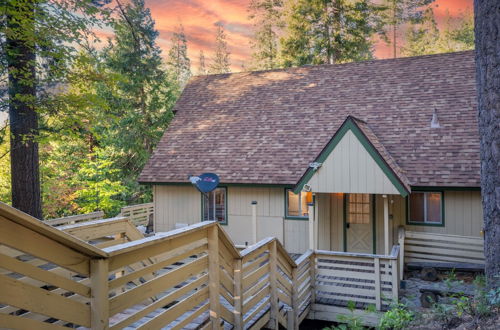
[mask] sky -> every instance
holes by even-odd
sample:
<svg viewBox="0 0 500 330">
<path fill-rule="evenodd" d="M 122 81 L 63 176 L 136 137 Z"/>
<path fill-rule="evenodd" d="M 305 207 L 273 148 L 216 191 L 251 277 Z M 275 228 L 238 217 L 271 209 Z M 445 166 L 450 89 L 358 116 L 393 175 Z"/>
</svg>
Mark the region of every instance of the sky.
<svg viewBox="0 0 500 330">
<path fill-rule="evenodd" d="M 158 42 L 163 51 L 163 56 L 167 55 L 173 31 L 182 23 L 188 39 L 188 54 L 192 62 L 192 71 L 196 72 L 200 50 L 203 50 L 208 61 L 213 54 L 216 29 L 215 23 L 223 23 L 227 33 L 232 69 L 234 71 L 242 71 L 242 65 L 248 65 L 251 57 L 251 46 L 252 26 L 249 18 L 248 5 L 251 0 L 145 0 L 146 6 L 150 8 L 152 16 L 156 23 L 156 27 L 160 34 Z M 473 0 L 436 0 L 435 12 L 438 22 L 442 22 L 448 11 L 452 17 L 468 9 L 472 12 Z M 388 58 L 391 54 L 390 48 L 382 42 L 378 42 L 375 46 L 375 57 L 380 58 Z"/>
</svg>

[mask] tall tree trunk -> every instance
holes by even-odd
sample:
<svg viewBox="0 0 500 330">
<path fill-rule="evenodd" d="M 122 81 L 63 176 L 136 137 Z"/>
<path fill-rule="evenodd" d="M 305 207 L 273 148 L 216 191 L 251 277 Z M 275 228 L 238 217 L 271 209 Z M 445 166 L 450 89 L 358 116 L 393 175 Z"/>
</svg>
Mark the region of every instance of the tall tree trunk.
<svg viewBox="0 0 500 330">
<path fill-rule="evenodd" d="M 40 187 L 38 144 L 36 140 L 38 133 L 38 117 L 35 110 L 36 90 L 36 82 L 35 78 L 36 60 L 34 42 L 35 33 L 34 31 L 35 1 L 20 1 L 8 0 L 7 28 L 10 33 L 6 33 L 9 91 L 9 116 L 11 135 L 11 179 L 12 201 L 13 206 L 37 218 L 42 219 Z"/>
<path fill-rule="evenodd" d="M 480 146 L 481 156 L 481 185 L 484 219 L 484 236 L 485 240 L 486 274 L 487 280 L 490 287 L 498 287 L 500 283 L 500 159 L 500 2 L 496 0 L 474 0 L 475 25 L 476 67 L 479 119 Z"/>
</svg>

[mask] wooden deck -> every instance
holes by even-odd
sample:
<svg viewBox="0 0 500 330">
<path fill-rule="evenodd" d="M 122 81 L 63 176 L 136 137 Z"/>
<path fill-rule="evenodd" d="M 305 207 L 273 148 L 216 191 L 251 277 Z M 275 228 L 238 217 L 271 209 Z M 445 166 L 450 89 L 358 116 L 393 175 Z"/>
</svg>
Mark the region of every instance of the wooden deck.
<svg viewBox="0 0 500 330">
<path fill-rule="evenodd" d="M 393 299 L 397 300 L 398 277 L 397 264 L 399 248 L 395 247 L 389 256 L 321 251 L 311 251 L 292 259 L 276 238 L 268 238 L 239 251 L 217 223 L 206 222 L 145 238 L 126 217 L 97 220 L 54 228 L 0 203 L 0 282 L 2 286 L 0 297 L 0 328 L 22 328 L 53 329 L 57 328 L 128 329 L 221 329 L 259 329 L 264 327 L 277 329 L 279 325 L 288 329 L 296 329 L 305 318 L 337 320 L 340 315 L 358 313 L 370 326 L 377 322 L 379 316 L 367 314 L 363 309 L 371 303 L 380 311 Z M 354 301 L 356 305 L 354 312 L 346 308 L 348 301 Z"/>
</svg>

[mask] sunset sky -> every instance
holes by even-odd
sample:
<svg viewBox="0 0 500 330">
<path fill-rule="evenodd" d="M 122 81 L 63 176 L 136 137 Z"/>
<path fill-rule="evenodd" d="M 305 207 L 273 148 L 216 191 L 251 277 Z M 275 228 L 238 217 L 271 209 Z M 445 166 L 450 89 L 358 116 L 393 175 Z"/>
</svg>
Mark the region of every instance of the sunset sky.
<svg viewBox="0 0 500 330">
<path fill-rule="evenodd" d="M 197 72 L 199 52 L 203 49 L 208 63 L 213 54 L 216 29 L 215 24 L 221 22 L 227 31 L 231 62 L 233 71 L 241 71 L 243 64 L 249 65 L 251 51 L 250 42 L 252 34 L 252 25 L 248 18 L 248 5 L 251 0 L 145 0 L 146 5 L 151 9 L 151 13 L 156 23 L 156 27 L 160 34 L 158 42 L 163 51 L 163 56 L 167 56 L 173 31 L 182 23 L 188 39 L 188 54 L 192 62 L 192 72 Z M 437 0 L 434 4 L 438 23 L 442 22 L 448 11 L 453 16 L 468 10 L 472 12 L 473 0 Z M 375 47 L 375 54 L 378 59 L 391 56 L 391 49 L 384 42 L 378 42 Z"/>
</svg>

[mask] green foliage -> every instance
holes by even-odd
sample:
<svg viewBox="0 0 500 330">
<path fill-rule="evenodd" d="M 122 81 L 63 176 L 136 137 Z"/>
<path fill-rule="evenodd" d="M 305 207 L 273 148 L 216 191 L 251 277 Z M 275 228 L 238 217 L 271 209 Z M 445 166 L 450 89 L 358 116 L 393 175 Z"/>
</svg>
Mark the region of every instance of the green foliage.
<svg viewBox="0 0 500 330">
<path fill-rule="evenodd" d="M 10 177 L 10 146 L 9 131 L 7 126 L 0 133 L 0 196 L 0 201 L 7 203 L 11 203 Z"/>
<path fill-rule="evenodd" d="M 422 21 L 425 10 L 436 0 L 385 0 L 381 3 L 384 9 L 381 13 L 380 17 L 383 24 L 383 29 L 379 31 L 381 36 L 387 43 L 391 43 L 393 47 L 393 57 L 397 56 L 399 28 L 407 23 L 419 23 Z"/>
<path fill-rule="evenodd" d="M 219 74 L 226 73 L 230 73 L 230 54 L 228 50 L 227 41 L 227 37 L 222 23 L 217 23 L 216 26 L 217 26 L 216 43 L 215 55 L 212 62 L 210 66 L 210 73 Z"/>
<path fill-rule="evenodd" d="M 376 29 L 376 13 L 381 9 L 367 0 L 348 1 L 344 0 L 335 1 L 331 0 L 297 0 L 290 8 L 287 15 L 285 36 L 281 40 L 281 54 L 284 66 L 296 66 L 310 64 L 340 63 L 370 59 L 373 57 L 372 52 L 373 43 L 371 39 L 372 35 Z"/>
<path fill-rule="evenodd" d="M 469 296 L 461 292 L 451 295 L 449 303 L 437 303 L 433 305 L 433 309 L 434 317 L 446 328 L 451 327 L 456 319 L 466 316 L 470 316 L 475 324 L 477 325 L 480 319 L 490 315 L 495 305 L 491 303 L 488 292 L 485 287 L 486 281 L 484 276 L 477 276 L 474 280 L 475 291 L 473 296 Z M 462 283 L 462 281 L 457 281 L 453 271 L 450 278 L 450 284 L 446 283 L 449 288 L 453 288 Z"/>
<path fill-rule="evenodd" d="M 95 153 L 89 155 L 90 159 L 82 165 L 76 174 L 75 183 L 83 186 L 75 192 L 75 202 L 79 205 L 80 209 L 84 214 L 98 210 L 102 210 L 109 216 L 118 214 L 121 207 L 126 206 L 123 200 L 123 196 L 127 191 L 120 181 L 120 170 L 113 167 L 113 163 L 105 150 L 96 150 Z"/>
<path fill-rule="evenodd" d="M 252 0 L 249 5 L 250 17 L 253 23 L 254 33 L 252 44 L 253 54 L 252 52 L 253 63 L 253 67 L 257 69 L 273 69 L 281 66 L 278 59 L 279 51 L 279 35 L 282 31 L 284 24 L 283 18 L 284 4 L 284 0 Z"/>
<path fill-rule="evenodd" d="M 470 12 L 466 12 L 456 17 L 451 17 L 448 13 L 445 26 L 440 29 L 437 24 L 435 18 L 433 8 L 428 8 L 419 22 L 411 25 L 406 34 L 406 43 L 401 54 L 408 56 L 415 56 L 442 53 L 474 49 L 474 29 L 473 14 Z"/>
<path fill-rule="evenodd" d="M 406 305 L 398 303 L 399 304 L 393 304 L 388 311 L 383 314 L 380 320 L 378 328 L 383 329 L 406 329 L 414 318 L 415 318 L 415 314 L 411 311 L 410 311 Z"/>
<path fill-rule="evenodd" d="M 105 15 L 106 10 L 95 6 L 95 18 L 76 21 L 80 24 L 102 24 L 112 29 L 116 36 L 104 48 L 99 45 L 91 30 L 83 29 L 88 25 L 82 25 L 78 35 L 72 35 L 76 44 L 66 44 L 64 61 L 57 69 L 50 67 L 40 67 L 52 71 L 50 79 L 57 79 L 58 85 L 46 97 L 42 92 L 37 108 L 40 115 L 40 132 L 38 139 L 40 146 L 40 162 L 44 218 L 49 218 L 94 211 L 101 208 L 108 216 L 115 215 L 122 205 L 152 201 L 151 187 L 140 186 L 137 182 L 137 177 L 173 116 L 171 109 L 179 93 L 175 72 L 169 73 L 164 64 L 160 49 L 156 43 L 158 35 L 149 11 L 142 0 L 134 0 L 122 6 L 119 1 L 112 19 Z M 0 166 L 0 199 L 7 202 L 10 198 L 10 166 Z M 8 139 L 1 133 L 0 150 L 0 165 L 8 161 Z M 58 20 L 69 19 L 62 11 L 53 11 L 54 19 Z M 91 7 L 91 1 L 80 1 L 77 6 L 87 5 Z M 57 2 L 55 6 L 65 3 L 69 5 L 71 1 Z"/>
<path fill-rule="evenodd" d="M 175 77 L 179 86 L 184 87 L 187 82 L 192 75 L 191 71 L 190 60 L 187 53 L 187 39 L 182 25 L 180 25 L 177 31 L 173 33 L 171 41 L 172 46 L 169 51 L 168 57 L 167 64 L 169 68 L 175 75 Z"/>
</svg>

